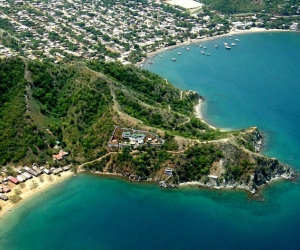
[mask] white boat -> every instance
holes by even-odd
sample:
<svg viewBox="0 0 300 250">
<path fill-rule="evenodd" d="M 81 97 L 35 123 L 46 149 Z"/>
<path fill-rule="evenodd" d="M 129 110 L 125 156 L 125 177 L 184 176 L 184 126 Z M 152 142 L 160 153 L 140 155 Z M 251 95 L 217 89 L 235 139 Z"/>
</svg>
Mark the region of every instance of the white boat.
<svg viewBox="0 0 300 250">
<path fill-rule="evenodd" d="M 210 56 L 210 53 L 205 54 L 208 56 Z"/>
<path fill-rule="evenodd" d="M 161 54 L 159 57 L 162 58 Z"/>
<path fill-rule="evenodd" d="M 241 41 L 239 39 L 235 39 L 235 41 Z"/>
<path fill-rule="evenodd" d="M 172 57 L 174 58 L 171 58 L 172 61 L 176 61 L 176 58 Z"/>
<path fill-rule="evenodd" d="M 202 45 L 200 43 L 199 47 L 202 48 Z"/>
<path fill-rule="evenodd" d="M 232 46 L 236 46 L 236 44 L 235 43 L 231 43 Z"/>
<path fill-rule="evenodd" d="M 149 61 L 148 64 L 153 64 L 153 62 L 151 61 Z"/>
<path fill-rule="evenodd" d="M 228 43 L 224 43 L 224 46 L 228 46 Z"/>
<path fill-rule="evenodd" d="M 207 49 L 207 47 L 203 46 L 203 49 Z"/>
<path fill-rule="evenodd" d="M 190 51 L 190 48 L 185 49 L 188 51 Z"/>
<path fill-rule="evenodd" d="M 224 47 L 227 49 L 231 49 L 231 47 L 227 45 Z"/>
<path fill-rule="evenodd" d="M 200 51 L 202 52 L 200 53 L 204 55 L 206 53 L 204 51 Z"/>
<path fill-rule="evenodd" d="M 218 48 L 218 45 L 215 45 L 215 48 Z"/>
<path fill-rule="evenodd" d="M 181 55 L 181 52 L 177 52 L 178 55 Z"/>
</svg>

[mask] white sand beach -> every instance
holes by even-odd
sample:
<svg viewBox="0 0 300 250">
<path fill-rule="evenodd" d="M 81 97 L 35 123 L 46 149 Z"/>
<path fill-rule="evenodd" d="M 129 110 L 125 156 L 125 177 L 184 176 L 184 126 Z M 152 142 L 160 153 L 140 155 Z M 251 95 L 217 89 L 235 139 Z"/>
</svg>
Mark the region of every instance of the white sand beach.
<svg viewBox="0 0 300 250">
<path fill-rule="evenodd" d="M 60 176 L 52 174 L 53 175 L 48 175 L 44 174 L 39 176 L 40 177 L 35 177 L 25 182 L 25 185 L 22 189 L 20 184 L 16 185 L 12 184 L 11 186 L 10 184 L 11 190 L 10 192 L 5 194 L 8 197 L 15 195 L 15 191 L 13 190 L 20 189 L 22 193 L 20 195 L 22 199 L 18 203 L 14 204 L 9 200 L 6 201 L 0 200 L 0 207 L 1 205 L 2 209 L 0 212 L 0 219 L 4 217 L 4 216 L 12 211 L 13 211 L 16 206 L 22 206 L 23 201 L 29 199 L 35 195 L 40 194 L 44 192 L 49 188 L 54 187 L 66 180 L 68 178 L 72 176 L 73 176 L 73 172 L 69 171 L 65 172 L 60 173 Z M 37 186 L 34 189 L 33 186 Z"/>
</svg>

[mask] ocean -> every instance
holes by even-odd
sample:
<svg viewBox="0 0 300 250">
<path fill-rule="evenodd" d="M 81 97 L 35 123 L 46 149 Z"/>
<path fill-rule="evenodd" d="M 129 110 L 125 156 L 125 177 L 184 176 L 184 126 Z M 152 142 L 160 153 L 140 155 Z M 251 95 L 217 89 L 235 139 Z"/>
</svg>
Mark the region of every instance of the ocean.
<svg viewBox="0 0 300 250">
<path fill-rule="evenodd" d="M 11 213 L 0 221 L 0 249 L 22 249 L 26 250 L 59 249 L 202 249 L 234 250 L 246 249 L 300 249 L 300 201 L 300 188 L 299 181 L 277 181 L 262 190 L 263 201 L 253 199 L 245 191 L 231 190 L 212 190 L 192 187 L 173 190 L 161 189 L 157 185 L 145 183 L 134 183 L 118 178 L 113 178 L 84 174 L 80 174 L 59 185 L 20 204 Z M 150 59 L 154 64 L 145 63 L 145 68 L 167 78 L 169 82 L 182 89 L 197 91 L 205 97 L 203 112 L 205 120 L 215 126 L 225 129 L 238 129 L 256 126 L 265 134 L 265 145 L 263 153 L 289 164 L 298 171 L 300 167 L 300 97 L 300 33 L 278 32 L 237 35 L 239 42 L 225 38 L 200 43 L 206 47 L 211 56 L 201 55 L 200 48 L 192 44 L 188 45 L 190 52 L 181 47 L 162 53 L 162 59 L 158 56 Z M 223 42 L 238 44 L 230 50 L 224 50 Z M 176 57 L 177 61 L 173 62 L 170 57 Z M 219 45 L 218 49 L 214 48 L 215 44 Z"/>
</svg>

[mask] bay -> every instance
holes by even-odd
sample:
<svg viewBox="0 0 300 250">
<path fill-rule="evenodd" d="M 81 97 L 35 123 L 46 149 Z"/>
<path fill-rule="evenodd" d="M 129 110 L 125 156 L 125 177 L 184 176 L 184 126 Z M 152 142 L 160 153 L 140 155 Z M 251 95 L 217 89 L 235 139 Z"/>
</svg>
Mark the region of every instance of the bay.
<svg viewBox="0 0 300 250">
<path fill-rule="evenodd" d="M 300 249 L 299 233 L 300 229 L 300 187 L 299 182 L 279 181 L 261 191 L 265 201 L 258 201 L 248 196 L 246 192 L 234 190 L 221 191 L 195 188 L 186 188 L 178 190 L 168 190 L 162 189 L 153 184 L 132 183 L 119 179 L 80 174 L 38 196 L 23 202 L 7 216 L 0 221 L 0 249 L 123 249 L 276 249 Z M 223 42 L 234 42 L 226 38 L 203 42 L 211 56 L 204 56 L 200 53 L 201 49 L 195 45 L 189 45 L 190 51 L 180 48 L 164 52 L 161 57 L 150 58 L 154 65 L 146 64 L 146 68 L 162 76 L 179 88 L 195 90 L 205 96 L 204 115 L 206 120 L 213 125 L 221 128 L 236 129 L 257 126 L 266 136 L 264 153 L 288 163 L 295 169 L 299 169 L 300 136 L 299 117 L 300 74 L 298 69 L 300 60 L 300 34 L 283 32 L 275 33 L 264 33 L 239 35 L 237 45 L 229 51 L 223 48 Z M 170 61 L 170 57 L 177 57 L 177 62 Z M 214 48 L 215 43 L 219 45 L 219 49 Z M 177 56 L 178 50 L 183 55 Z"/>
</svg>

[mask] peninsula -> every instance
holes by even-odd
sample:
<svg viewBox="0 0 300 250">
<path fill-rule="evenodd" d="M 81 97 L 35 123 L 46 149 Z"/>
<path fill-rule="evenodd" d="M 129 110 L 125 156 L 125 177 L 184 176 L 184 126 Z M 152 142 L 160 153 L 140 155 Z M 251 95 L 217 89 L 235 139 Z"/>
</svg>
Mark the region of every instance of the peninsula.
<svg viewBox="0 0 300 250">
<path fill-rule="evenodd" d="M 156 182 L 163 187 L 178 187 L 189 184 L 218 188 L 239 188 L 254 193 L 262 186 L 272 180 L 279 178 L 292 179 L 295 175 L 291 168 L 275 159 L 268 158 L 259 153 L 263 143 L 262 134 L 254 127 L 239 131 L 221 131 L 210 126 L 200 119 L 197 106 L 203 97 L 193 91 L 183 91 L 174 87 L 163 78 L 144 70 L 131 66 L 124 66 L 119 63 L 107 63 L 99 61 L 61 65 L 56 65 L 50 62 L 38 62 L 19 57 L 0 60 L 0 76 L 2 80 L 1 113 L 0 160 L 2 167 L 2 186 L 4 209 L 12 209 L 7 203 L 16 202 L 34 192 L 33 186 L 38 184 L 36 190 L 62 180 L 60 176 L 53 178 L 45 176 L 52 173 L 60 175 L 60 171 L 67 170 L 69 174 L 84 170 L 96 173 L 120 175 L 133 181 L 149 181 Z M 23 184 L 26 179 L 43 171 L 45 177 L 39 177 L 34 181 L 30 180 Z M 7 193 L 10 188 L 13 195 Z"/>
<path fill-rule="evenodd" d="M 27 0 L 14 2 L 1 2 L 0 23 L 0 93 L 0 156 L 3 208 L 10 209 L 7 203 L 25 198 L 34 190 L 23 183 L 33 169 L 26 166 L 32 166 L 45 172 L 39 181 L 31 181 L 30 187 L 39 184 L 35 192 L 63 178 L 47 178 L 47 174 L 58 174 L 60 169 L 69 165 L 75 176 L 77 170 L 119 175 L 134 181 L 153 181 L 164 187 L 178 187 L 189 184 L 218 188 L 241 188 L 253 193 L 268 182 L 278 178 L 292 179 L 295 175 L 291 168 L 275 159 L 271 159 L 260 154 L 263 143 L 261 132 L 254 127 L 238 131 L 222 131 L 205 123 L 195 108 L 203 98 L 198 92 L 179 90 L 157 75 L 133 66 L 154 53 L 171 47 L 224 35 L 230 32 L 259 31 L 269 29 L 298 30 L 298 24 L 300 7 L 293 1 L 276 6 L 263 4 L 244 6 L 248 13 L 242 13 L 243 9 L 228 10 L 214 1 L 202 4 L 189 0 L 181 7 L 182 1 L 104 1 L 87 4 L 81 1 L 55 2 L 41 2 Z M 14 195 L 5 194 L 11 189 Z M 69 169 L 67 174 L 60 175 L 71 176 Z"/>
</svg>

